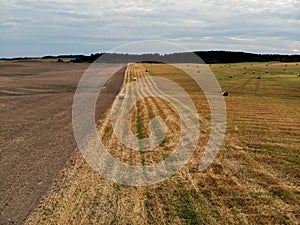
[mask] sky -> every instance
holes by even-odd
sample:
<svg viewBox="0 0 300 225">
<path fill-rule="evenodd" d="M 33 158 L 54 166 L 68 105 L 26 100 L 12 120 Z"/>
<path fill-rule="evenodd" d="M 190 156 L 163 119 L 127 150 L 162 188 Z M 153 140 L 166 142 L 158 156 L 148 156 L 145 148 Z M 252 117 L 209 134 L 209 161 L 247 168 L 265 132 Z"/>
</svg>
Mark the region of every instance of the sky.
<svg viewBox="0 0 300 225">
<path fill-rule="evenodd" d="M 3 0 L 0 3 L 0 57 L 15 57 L 69 54 L 89 54 L 99 52 L 107 52 L 121 45 L 132 42 L 141 42 L 147 40 L 169 41 L 192 51 L 199 50 L 218 50 L 241 51 L 257 53 L 282 54 L 300 54 L 300 0 L 200 0 L 113 0 L 107 1 L 91 0 Z"/>
</svg>

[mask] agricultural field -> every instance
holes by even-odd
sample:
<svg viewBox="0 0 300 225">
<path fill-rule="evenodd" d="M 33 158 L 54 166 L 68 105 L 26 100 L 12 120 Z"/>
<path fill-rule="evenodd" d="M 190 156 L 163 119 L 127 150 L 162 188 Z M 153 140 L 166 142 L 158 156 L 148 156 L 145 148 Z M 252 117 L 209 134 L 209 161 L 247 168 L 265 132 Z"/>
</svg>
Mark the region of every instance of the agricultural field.
<svg viewBox="0 0 300 225">
<path fill-rule="evenodd" d="M 180 85 L 190 96 L 198 110 L 200 126 L 200 135 L 194 155 L 185 167 L 172 177 L 160 183 L 147 186 L 134 187 L 117 184 L 102 177 L 93 170 L 78 151 L 73 159 L 60 174 L 37 208 L 26 220 L 25 224 L 189 224 L 299 224 L 300 220 L 300 146 L 300 76 L 296 76 L 300 71 L 299 65 L 295 63 L 273 63 L 214 64 L 210 66 L 222 89 L 230 95 L 225 97 L 227 113 L 227 127 L 225 139 L 217 157 L 207 170 L 200 172 L 198 166 L 209 137 L 211 121 L 209 106 L 205 95 L 193 80 L 175 66 L 163 64 L 128 64 L 125 74 L 123 85 L 148 76 L 157 76 L 169 79 Z M 98 134 L 110 154 L 121 161 L 133 165 L 148 165 L 161 161 L 171 154 L 178 142 L 180 131 L 179 117 L 173 107 L 162 98 L 148 97 L 139 101 L 132 109 L 130 115 L 130 130 L 140 139 L 149 137 L 148 123 L 153 117 L 160 116 L 167 125 L 166 138 L 152 151 L 145 152 L 130 150 L 120 143 L 114 133 L 110 120 L 110 110 L 99 122 Z M 136 90 L 146 92 L 155 89 L 151 82 L 145 82 Z M 197 72 L 201 77 L 201 65 L 191 64 L 185 66 Z"/>
<path fill-rule="evenodd" d="M 29 214 L 38 204 L 42 196 L 46 194 L 56 176 L 65 166 L 67 161 L 71 161 L 76 149 L 76 145 L 72 128 L 72 110 L 73 98 L 78 82 L 89 64 L 58 63 L 42 60 L 27 60 L 23 61 L 0 61 L 0 118 L 1 122 L 0 131 L 0 224 L 22 224 Z M 100 118 L 113 101 L 123 81 L 124 68 L 113 76 L 107 84 L 107 90 L 101 93 L 103 100 L 97 106 L 97 117 Z M 108 69 L 116 65 L 107 65 Z"/>
</svg>

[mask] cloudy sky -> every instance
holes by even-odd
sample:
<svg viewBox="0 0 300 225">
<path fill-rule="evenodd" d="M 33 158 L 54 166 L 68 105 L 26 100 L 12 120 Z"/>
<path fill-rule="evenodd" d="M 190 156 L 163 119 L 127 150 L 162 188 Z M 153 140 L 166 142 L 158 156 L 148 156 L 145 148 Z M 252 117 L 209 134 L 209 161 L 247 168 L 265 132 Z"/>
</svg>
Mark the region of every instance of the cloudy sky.
<svg viewBox="0 0 300 225">
<path fill-rule="evenodd" d="M 300 0 L 294 0 L 167 0 L 112 0 L 108 1 L 92 0 L 3 0 L 0 4 L 0 24 L 1 28 L 0 45 L 0 57 L 57 55 L 62 54 L 88 54 L 98 52 L 107 51 L 120 45 L 130 42 L 148 40 L 160 40 L 169 41 L 185 47 L 191 50 L 220 50 L 243 51 L 259 53 L 273 53 L 300 54 Z"/>
</svg>

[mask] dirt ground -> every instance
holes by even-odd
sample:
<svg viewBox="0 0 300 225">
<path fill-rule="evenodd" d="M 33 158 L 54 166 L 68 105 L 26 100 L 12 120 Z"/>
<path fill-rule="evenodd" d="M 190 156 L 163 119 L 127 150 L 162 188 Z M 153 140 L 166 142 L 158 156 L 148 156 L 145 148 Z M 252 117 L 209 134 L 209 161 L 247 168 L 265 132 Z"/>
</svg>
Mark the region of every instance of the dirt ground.
<svg viewBox="0 0 300 225">
<path fill-rule="evenodd" d="M 72 163 L 72 156 L 76 149 L 76 145 L 72 129 L 72 103 L 77 84 L 84 72 L 88 68 L 89 64 L 79 64 L 33 61 L 21 62 L 0 62 L 0 119 L 1 123 L 0 150 L 0 224 L 22 224 L 39 202 L 41 198 L 47 191 L 58 174 L 65 166 L 68 161 Z M 97 117 L 101 117 L 112 102 L 118 92 L 123 80 L 124 68 L 115 74 L 107 83 L 105 91 L 100 94 L 105 99 L 97 104 Z M 110 67 L 115 65 L 106 65 Z"/>
</svg>

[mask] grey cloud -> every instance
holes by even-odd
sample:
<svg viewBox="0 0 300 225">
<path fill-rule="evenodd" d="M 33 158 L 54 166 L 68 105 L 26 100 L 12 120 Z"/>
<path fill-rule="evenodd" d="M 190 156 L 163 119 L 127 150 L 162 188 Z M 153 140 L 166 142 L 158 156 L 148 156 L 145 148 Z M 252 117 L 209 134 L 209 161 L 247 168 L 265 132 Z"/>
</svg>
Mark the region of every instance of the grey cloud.
<svg viewBox="0 0 300 225">
<path fill-rule="evenodd" d="M 103 1 L 93 0 L 51 0 L 47 1 L 27 0 L 9 0 L 1 3 L 1 13 L 0 17 L 2 34 L 0 38 L 1 43 L 0 56 L 13 56 L 20 54 L 34 55 L 59 52 L 63 49 L 71 53 L 75 52 L 90 53 L 84 51 L 104 51 L 126 42 L 151 39 L 160 39 L 173 41 L 187 47 L 192 50 L 206 50 L 213 49 L 236 50 L 258 52 L 266 52 L 295 53 L 299 48 L 299 37 L 300 17 L 298 13 L 300 2 L 296 0 L 267 0 L 263 1 L 253 0 L 212 0 L 208 1 L 200 0 L 148 0 L 126 0 Z M 37 43 L 51 43 L 48 45 Z M 67 47 L 63 48 L 64 43 Z"/>
</svg>

